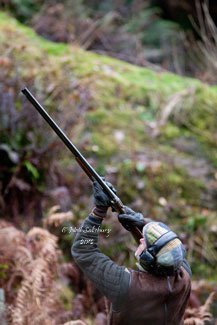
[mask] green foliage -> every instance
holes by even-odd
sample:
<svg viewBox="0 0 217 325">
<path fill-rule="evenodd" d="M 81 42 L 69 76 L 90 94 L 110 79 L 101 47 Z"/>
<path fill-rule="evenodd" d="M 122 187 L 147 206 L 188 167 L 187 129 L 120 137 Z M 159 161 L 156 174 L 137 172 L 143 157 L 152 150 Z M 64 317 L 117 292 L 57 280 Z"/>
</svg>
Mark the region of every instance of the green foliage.
<svg viewBox="0 0 217 325">
<path fill-rule="evenodd" d="M 140 13 L 128 21 L 125 26 L 126 31 L 135 34 L 141 40 L 144 45 L 160 46 L 163 40 L 171 41 L 171 37 L 175 38 L 178 35 L 176 34 L 180 27 L 176 23 L 159 18 L 161 12 L 160 8 L 152 7 L 143 9 Z"/>
<path fill-rule="evenodd" d="M 7 9 L 9 8 L 14 15 L 21 21 L 25 21 L 31 19 L 33 15 L 39 11 L 43 3 L 43 1 L 42 0 L 38 0 L 33 2 L 29 0 L 10 0 L 7 5 Z"/>
<path fill-rule="evenodd" d="M 62 285 L 59 293 L 60 297 L 60 301 L 63 305 L 65 310 L 70 311 L 72 310 L 73 304 L 73 300 L 75 296 L 74 292 L 72 290 L 69 286 L 63 285 Z"/>
<path fill-rule="evenodd" d="M 39 177 L 39 173 L 36 168 L 32 165 L 32 163 L 28 161 L 24 161 L 23 164 L 23 166 L 25 166 L 30 174 L 33 181 L 38 179 Z"/>
<path fill-rule="evenodd" d="M 184 130 L 177 126 L 169 122 L 168 122 L 166 127 L 164 131 L 164 138 L 169 139 L 173 139 L 177 137 L 178 136 L 179 136 L 184 133 Z"/>
<path fill-rule="evenodd" d="M 206 217 L 203 215 L 197 214 L 197 215 L 190 217 L 187 222 L 186 226 L 188 227 L 190 232 L 193 232 L 197 230 L 197 228 L 206 224 Z"/>
<path fill-rule="evenodd" d="M 0 263 L 0 277 L 2 277 L 4 279 L 8 278 L 7 277 L 5 273 L 3 272 L 5 271 L 1 271 L 3 270 L 1 269 L 6 270 L 8 269 L 8 265 L 1 265 Z"/>
</svg>

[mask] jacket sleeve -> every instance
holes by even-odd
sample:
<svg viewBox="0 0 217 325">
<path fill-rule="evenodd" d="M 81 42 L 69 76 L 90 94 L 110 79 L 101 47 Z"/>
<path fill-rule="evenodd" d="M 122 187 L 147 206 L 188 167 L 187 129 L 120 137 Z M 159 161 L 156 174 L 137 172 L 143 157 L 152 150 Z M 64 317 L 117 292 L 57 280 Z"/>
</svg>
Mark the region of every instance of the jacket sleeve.
<svg viewBox="0 0 217 325">
<path fill-rule="evenodd" d="M 80 231 L 76 235 L 71 250 L 72 255 L 75 261 L 83 272 L 108 299 L 108 300 L 112 302 L 113 310 L 119 311 L 127 298 L 129 290 L 130 278 L 130 273 L 127 268 L 118 265 L 105 255 L 98 250 L 98 235 L 100 227 L 101 227 L 102 219 L 96 217 L 90 214 L 85 220 L 80 229 Z"/>
</svg>

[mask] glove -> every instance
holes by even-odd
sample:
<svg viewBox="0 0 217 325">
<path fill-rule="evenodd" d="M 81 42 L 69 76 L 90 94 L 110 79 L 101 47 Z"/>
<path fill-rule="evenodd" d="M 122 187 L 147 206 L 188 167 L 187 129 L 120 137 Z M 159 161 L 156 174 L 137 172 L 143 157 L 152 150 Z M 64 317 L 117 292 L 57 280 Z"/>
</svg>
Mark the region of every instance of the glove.
<svg viewBox="0 0 217 325">
<path fill-rule="evenodd" d="M 124 206 L 125 214 L 119 214 L 118 217 L 119 222 L 120 222 L 125 229 L 129 231 L 131 228 L 131 226 L 135 226 L 142 230 L 142 229 L 146 223 L 146 219 L 144 217 L 141 213 L 137 213 L 128 207 L 126 206 Z"/>
<path fill-rule="evenodd" d="M 111 201 L 109 197 L 104 192 L 102 188 L 98 182 L 94 180 L 93 185 L 94 203 L 96 207 L 100 206 L 101 207 L 107 207 L 107 208 L 111 206 Z M 117 192 L 116 190 L 111 183 L 107 182 L 105 182 L 108 187 L 116 194 Z M 104 178 L 103 179 L 104 181 Z"/>
<path fill-rule="evenodd" d="M 102 188 L 98 182 L 94 180 L 93 185 L 94 203 L 96 207 L 93 211 L 94 214 L 102 218 L 104 218 L 106 215 L 107 210 L 111 205 L 111 201 L 109 197 L 104 192 Z M 117 192 L 116 190 L 111 183 L 107 182 L 105 182 L 108 187 L 116 194 Z M 103 178 L 102 178 L 103 180 L 105 179 Z"/>
</svg>

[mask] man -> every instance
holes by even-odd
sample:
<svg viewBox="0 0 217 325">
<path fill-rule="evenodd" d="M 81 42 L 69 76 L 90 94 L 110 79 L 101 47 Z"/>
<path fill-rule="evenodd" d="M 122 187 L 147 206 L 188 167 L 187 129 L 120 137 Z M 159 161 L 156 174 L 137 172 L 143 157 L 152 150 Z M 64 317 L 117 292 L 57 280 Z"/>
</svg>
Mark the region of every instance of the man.
<svg viewBox="0 0 217 325">
<path fill-rule="evenodd" d="M 132 270 L 116 264 L 108 257 L 100 252 L 98 248 L 98 231 L 106 214 L 108 207 L 111 206 L 111 202 L 98 183 L 94 182 L 93 186 L 95 207 L 90 214 L 85 220 L 82 226 L 82 231 L 76 235 L 72 248 L 72 255 L 79 266 L 84 273 L 95 285 L 111 302 L 110 325 L 179 325 L 184 324 L 183 318 L 185 309 L 188 301 L 191 289 L 191 284 L 190 280 L 191 272 L 189 265 L 185 259 L 185 249 L 175 233 L 170 230 L 167 226 L 159 222 L 148 222 L 145 226 L 145 219 L 141 213 L 137 213 L 125 206 L 126 213 L 118 216 L 119 220 L 124 227 L 129 231 L 131 225 L 136 226 L 142 230 L 143 236 L 140 240 L 140 244 L 135 253 L 138 270 Z M 107 182 L 111 189 L 116 192 L 112 185 Z"/>
</svg>

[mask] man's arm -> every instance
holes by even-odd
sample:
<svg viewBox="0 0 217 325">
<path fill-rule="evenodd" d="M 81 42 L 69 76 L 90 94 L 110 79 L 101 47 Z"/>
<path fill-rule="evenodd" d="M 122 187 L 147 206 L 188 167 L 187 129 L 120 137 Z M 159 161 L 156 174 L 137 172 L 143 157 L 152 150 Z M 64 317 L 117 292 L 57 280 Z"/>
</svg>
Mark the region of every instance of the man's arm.
<svg viewBox="0 0 217 325">
<path fill-rule="evenodd" d="M 119 266 L 108 257 L 100 252 L 98 248 L 98 233 L 103 219 L 92 214 L 90 214 L 85 220 L 82 226 L 81 232 L 77 233 L 72 246 L 71 251 L 75 261 L 84 273 L 95 285 L 113 304 L 113 310 L 119 311 L 123 305 L 128 295 L 130 280 L 130 272 L 123 266 Z"/>
</svg>

